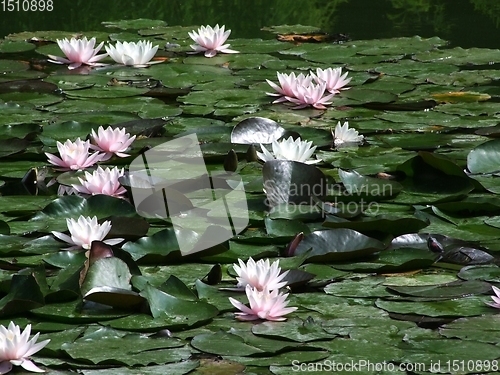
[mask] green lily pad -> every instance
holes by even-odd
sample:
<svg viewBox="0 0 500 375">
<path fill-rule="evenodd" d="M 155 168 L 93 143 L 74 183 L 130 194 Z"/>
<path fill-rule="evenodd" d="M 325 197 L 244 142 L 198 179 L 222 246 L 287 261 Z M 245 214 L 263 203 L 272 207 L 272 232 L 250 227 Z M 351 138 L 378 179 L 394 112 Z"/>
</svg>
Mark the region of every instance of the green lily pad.
<svg viewBox="0 0 500 375">
<path fill-rule="evenodd" d="M 477 316 L 485 314 L 492 311 L 485 304 L 486 299 L 481 297 L 474 296 L 454 300 L 426 302 L 419 302 L 415 301 L 411 302 L 391 301 L 378 300 L 375 304 L 378 307 L 392 313 L 419 315 L 434 317 L 446 317 L 453 318 L 471 316 Z"/>
<path fill-rule="evenodd" d="M 342 229 L 321 230 L 315 231 L 304 237 L 295 250 L 295 254 L 299 255 L 309 251 L 308 256 L 308 262 L 340 261 L 351 260 L 372 254 L 382 250 L 386 247 L 382 242 L 366 236 L 354 230 L 341 228 Z"/>
<path fill-rule="evenodd" d="M 87 333 L 73 342 L 66 343 L 61 346 L 61 350 L 74 359 L 94 364 L 123 365 L 129 366 L 138 365 L 147 365 L 151 363 L 161 364 L 180 361 L 186 358 L 186 350 L 182 350 L 183 343 L 173 338 L 163 339 L 157 339 L 138 334 L 130 334 L 105 327 L 101 327 L 93 332 L 89 328 Z M 179 348 L 177 351 L 173 348 Z"/>
<path fill-rule="evenodd" d="M 468 64 L 479 65 L 500 62 L 500 50 L 496 49 L 475 48 L 465 49 L 456 46 L 455 48 L 442 50 L 436 50 L 420 53 L 414 56 L 415 60 L 426 62 L 438 62 L 447 64 L 464 65 Z"/>
<path fill-rule="evenodd" d="M 128 242 L 122 247 L 125 251 L 129 252 L 134 260 L 142 260 L 146 261 L 150 258 L 164 258 L 172 257 L 175 258 L 180 257 L 180 251 L 175 232 L 172 227 L 158 232 L 148 237 L 144 237 L 135 242 Z"/>
<path fill-rule="evenodd" d="M 416 270 L 428 267 L 436 262 L 437 256 L 433 253 L 427 250 L 411 249 L 399 249 L 395 250 L 386 250 L 381 252 L 376 260 L 366 261 L 360 261 L 353 263 L 346 263 L 333 265 L 337 269 L 346 271 L 363 272 L 394 273 Z"/>
<path fill-rule="evenodd" d="M 269 338 L 283 339 L 284 338 L 299 342 L 306 342 L 318 340 L 325 340 L 332 339 L 335 335 L 327 332 L 322 328 L 320 324 L 311 319 L 302 320 L 298 319 L 291 319 L 278 324 L 271 322 L 263 322 L 262 324 L 254 325 L 252 328 L 252 333 L 259 336 L 263 336 Z"/>
<path fill-rule="evenodd" d="M 448 338 L 458 338 L 462 340 L 472 340 L 475 342 L 482 342 L 486 343 L 497 344 L 499 335 L 498 330 L 499 315 L 486 315 L 488 316 L 483 316 L 458 319 L 450 323 L 443 326 L 439 331 L 440 334 Z"/>
<path fill-rule="evenodd" d="M 28 140 L 17 138 L 10 138 L 8 139 L 0 139 L 0 158 L 1 158 L 15 154 L 25 151 L 29 144 Z"/>
<path fill-rule="evenodd" d="M 182 375 L 187 374 L 199 367 L 199 361 L 193 360 L 181 360 L 181 362 L 173 363 L 168 363 L 168 368 L 164 365 L 146 366 L 140 367 L 141 375 Z M 86 369 L 81 370 L 83 375 L 111 375 L 115 374 L 117 370 L 114 368 L 110 368 L 111 369 L 85 370 Z M 135 375 L 137 371 L 137 368 L 130 369 L 130 368 L 121 367 L 119 370 L 121 375 Z"/>
<path fill-rule="evenodd" d="M 424 228 L 429 224 L 427 221 L 411 216 L 404 217 L 401 214 L 399 217 L 383 216 L 376 216 L 354 221 L 344 221 L 334 220 L 333 217 L 327 217 L 326 221 L 322 225 L 330 228 L 349 228 L 364 233 L 373 232 L 377 232 L 389 233 L 396 236 L 407 233 L 416 232 Z"/>
<path fill-rule="evenodd" d="M 335 282 L 328 285 L 323 290 L 328 294 L 343 297 L 363 298 L 370 297 L 374 298 L 381 297 L 387 297 L 392 296 L 384 284 L 384 277 L 365 277 L 358 280 L 354 279 L 343 280 L 339 282 Z"/>
<path fill-rule="evenodd" d="M 104 287 L 108 287 L 127 290 L 131 290 L 130 280 L 132 276 L 126 263 L 120 259 L 115 257 L 110 257 L 106 258 L 98 259 L 95 263 L 91 264 L 87 272 L 83 281 L 81 291 L 83 296 L 86 297 L 93 292 L 94 288 Z"/>
<path fill-rule="evenodd" d="M 43 131 L 43 135 L 54 139 L 63 142 L 68 139 L 75 139 L 79 137 L 84 140 L 91 132 L 93 130 L 97 131 L 99 125 L 91 122 L 81 123 L 74 121 L 68 121 L 44 126 Z"/>
<path fill-rule="evenodd" d="M 0 45 L 0 53 L 17 53 L 26 52 L 35 49 L 36 46 L 34 44 L 26 42 L 8 41 L 3 41 Z"/>
<path fill-rule="evenodd" d="M 34 314 L 42 319 L 47 319 L 63 323 L 78 324 L 86 324 L 96 322 L 100 322 L 118 318 L 128 315 L 129 313 L 111 309 L 97 310 L 83 309 L 79 302 L 73 302 L 57 303 L 49 304 L 31 311 Z"/>
<path fill-rule="evenodd" d="M 397 194 L 402 190 L 402 186 L 397 181 L 385 180 L 360 175 L 357 171 L 345 171 L 341 169 L 338 172 L 341 180 L 347 192 L 352 195 L 360 195 L 374 197 L 389 197 Z"/>
<path fill-rule="evenodd" d="M 234 355 L 247 356 L 265 352 L 265 351 L 251 345 L 245 343 L 244 339 L 239 336 L 230 333 L 218 332 L 219 333 L 197 335 L 192 339 L 191 344 L 196 349 L 213 354 L 224 355 Z"/>
<path fill-rule="evenodd" d="M 188 327 L 211 319 L 217 315 L 218 311 L 216 307 L 208 303 L 201 301 L 192 301 L 178 298 L 148 285 L 140 294 L 148 300 L 151 311 L 154 318 L 168 318 L 171 322 L 171 326 L 182 327 Z"/>
<path fill-rule="evenodd" d="M 464 297 L 477 294 L 483 294 L 491 290 L 491 286 L 487 283 L 476 281 L 467 281 L 463 282 L 455 282 L 447 284 L 426 286 L 389 286 L 388 289 L 402 295 L 407 296 L 421 297 L 434 299 L 447 298 L 451 299 L 454 298 Z"/>
<path fill-rule="evenodd" d="M 102 218 L 109 217 L 110 215 L 121 216 L 132 216 L 136 215 L 135 208 L 129 203 L 122 199 L 104 195 L 98 195 L 92 196 L 87 199 L 77 196 L 71 195 L 61 197 L 56 199 L 33 217 L 30 222 L 33 226 L 38 228 L 38 230 L 49 231 L 53 230 L 62 231 L 66 230 L 66 225 L 65 218 L 77 218 L 81 215 Z"/>
<path fill-rule="evenodd" d="M 44 305 L 44 298 L 39 280 L 33 274 L 23 275 L 18 274 L 13 276 L 8 294 L 1 299 L 0 300 L 0 315 L 4 316 L 7 315 L 17 314 L 37 308 Z"/>
<path fill-rule="evenodd" d="M 163 27 L 167 25 L 166 21 L 161 20 L 157 20 L 141 18 L 139 19 L 126 20 L 116 21 L 110 21 L 100 22 L 106 27 L 111 27 L 123 29 L 143 29 L 157 27 Z"/>
<path fill-rule="evenodd" d="M 496 265 L 474 265 L 470 266 L 466 266 L 461 269 L 457 276 L 464 280 L 482 280 L 495 283 L 500 283 L 500 268 Z"/>
<path fill-rule="evenodd" d="M 476 147 L 475 149 L 471 150 L 467 157 L 467 167 L 471 173 L 491 173 L 499 171 L 498 163 L 500 162 L 500 140 L 491 140 Z"/>
</svg>

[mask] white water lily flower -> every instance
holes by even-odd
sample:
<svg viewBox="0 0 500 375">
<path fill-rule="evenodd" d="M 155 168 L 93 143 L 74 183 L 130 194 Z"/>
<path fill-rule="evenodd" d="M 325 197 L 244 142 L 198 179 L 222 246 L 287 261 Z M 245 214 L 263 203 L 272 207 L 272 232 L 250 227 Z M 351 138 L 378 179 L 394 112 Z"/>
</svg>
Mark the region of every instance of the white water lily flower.
<svg viewBox="0 0 500 375">
<path fill-rule="evenodd" d="M 250 306 L 250 308 L 235 299 L 230 297 L 229 299 L 232 305 L 242 312 L 235 313 L 237 319 L 245 321 L 257 320 L 260 319 L 272 321 L 283 321 L 287 319 L 282 317 L 298 309 L 296 307 L 286 307 L 290 301 L 286 301 L 288 294 L 279 293 L 278 289 L 270 291 L 266 288 L 260 292 L 257 288 L 253 288 L 249 285 L 247 285 L 245 290 Z"/>
<path fill-rule="evenodd" d="M 69 250 L 82 248 L 86 250 L 89 250 L 93 241 L 102 241 L 104 239 L 111 229 L 111 221 L 106 221 L 101 224 L 98 223 L 96 215 L 92 218 L 81 215 L 77 220 L 70 218 L 66 219 L 68 229 L 71 235 L 69 236 L 60 232 L 52 231 L 52 234 L 59 239 L 72 245 L 74 245 L 65 250 Z M 115 239 L 110 239 L 103 241 L 109 245 L 114 245 L 123 241 L 123 238 L 117 238 Z"/>
<path fill-rule="evenodd" d="M 50 339 L 37 343 L 36 342 L 39 336 L 38 332 L 30 341 L 31 325 L 27 325 L 23 332 L 21 334 L 20 327 L 11 321 L 7 328 L 0 324 L 0 374 L 5 374 L 12 370 L 13 365 L 21 367 L 28 371 L 41 373 L 45 371 L 36 366 L 29 358 L 32 355 L 44 348 L 50 341 Z"/>
<path fill-rule="evenodd" d="M 123 42 L 117 41 L 115 45 L 116 46 L 110 45 L 105 46 L 106 51 L 114 61 L 120 64 L 137 67 L 146 67 L 152 64 L 159 63 L 162 61 L 150 61 L 155 55 L 159 46 L 157 45 L 153 47 L 152 42 L 148 41 L 130 42 Z"/>
<path fill-rule="evenodd" d="M 66 58 L 52 55 L 48 55 L 50 62 L 60 64 L 69 64 L 68 68 L 73 69 L 77 68 L 84 64 L 91 66 L 102 66 L 107 64 L 100 63 L 96 63 L 108 55 L 106 54 L 97 55 L 105 42 L 101 42 L 97 47 L 94 48 L 96 41 L 95 37 L 88 40 L 85 36 L 83 39 L 78 39 L 72 38 L 69 40 L 66 38 L 61 40 L 57 39 L 57 43 L 64 54 L 65 54 Z"/>
<path fill-rule="evenodd" d="M 269 290 L 279 289 L 285 286 L 287 282 L 282 280 L 287 275 L 289 271 L 281 273 L 281 269 L 279 266 L 279 260 L 277 260 L 270 265 L 269 259 L 263 260 L 259 260 L 256 262 L 250 257 L 246 264 L 240 259 L 238 259 L 239 265 L 233 264 L 233 267 L 238 276 L 237 279 L 238 282 L 237 287 L 243 289 L 248 285 L 260 291 L 264 290 L 266 288 Z"/>
<path fill-rule="evenodd" d="M 317 83 L 325 82 L 326 86 L 326 90 L 334 94 L 340 93 L 340 90 L 345 90 L 349 88 L 343 88 L 351 81 L 352 77 L 346 79 L 348 72 L 342 75 L 342 68 L 340 67 L 338 68 L 329 68 L 324 70 L 318 67 L 315 74 L 311 72 L 311 74 Z"/>
<path fill-rule="evenodd" d="M 339 120 L 336 126 L 334 132 L 334 142 L 335 148 L 345 143 L 362 143 L 364 139 L 364 135 L 359 135 L 358 131 L 349 127 L 347 120 L 342 126 Z"/>
<path fill-rule="evenodd" d="M 266 79 L 266 81 L 277 93 L 270 93 L 266 92 L 267 95 L 274 96 L 280 96 L 277 100 L 273 101 L 273 104 L 288 101 L 287 97 L 295 97 L 295 91 L 297 90 L 297 86 L 308 86 L 311 82 L 313 76 L 307 75 L 307 76 L 302 73 L 296 76 L 294 72 L 293 72 L 288 75 L 285 73 L 279 73 L 278 71 L 277 75 L 280 86 L 271 81 Z"/>
<path fill-rule="evenodd" d="M 279 141 L 272 141 L 272 153 L 268 151 L 261 143 L 262 152 L 257 152 L 258 157 L 265 162 L 276 159 L 281 160 L 288 160 L 300 162 L 307 164 L 314 164 L 322 161 L 319 159 L 310 159 L 316 148 L 316 146 L 312 146 L 312 141 L 302 141 L 300 137 L 295 140 L 290 136 L 288 139 Z"/>
<path fill-rule="evenodd" d="M 210 26 L 201 26 L 198 30 L 198 32 L 194 31 L 188 32 L 188 35 L 197 43 L 190 46 L 194 51 L 193 53 L 197 53 L 204 52 L 205 57 L 214 57 L 218 52 L 225 53 L 240 53 L 229 48 L 230 44 L 224 44 L 232 31 L 230 30 L 225 31 L 225 24 L 220 28 L 218 24 L 213 28 Z"/>
<path fill-rule="evenodd" d="M 92 195 L 101 194 L 118 197 L 126 193 L 126 189 L 119 183 L 119 178 L 124 175 L 124 169 L 119 169 L 115 166 L 112 170 L 108 167 L 105 169 L 99 166 L 93 173 L 85 172 L 85 178 L 78 177 L 80 184 L 72 184 L 73 189 L 80 193 Z"/>
<path fill-rule="evenodd" d="M 57 193 L 59 196 L 68 195 L 77 195 L 78 193 L 73 187 L 60 184 L 62 185 L 59 185 Z"/>
</svg>

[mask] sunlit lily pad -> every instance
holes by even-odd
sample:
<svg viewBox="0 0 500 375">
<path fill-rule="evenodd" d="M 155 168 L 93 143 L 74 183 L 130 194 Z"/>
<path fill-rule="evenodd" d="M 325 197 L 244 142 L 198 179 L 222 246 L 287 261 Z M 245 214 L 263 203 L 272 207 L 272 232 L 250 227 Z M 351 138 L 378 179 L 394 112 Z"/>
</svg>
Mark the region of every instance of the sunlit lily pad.
<svg viewBox="0 0 500 375">
<path fill-rule="evenodd" d="M 314 204 L 313 196 L 322 199 L 326 193 L 326 178 L 320 170 L 314 166 L 298 162 L 285 160 L 272 160 L 265 163 L 263 169 L 264 187 L 267 198 L 267 204 L 272 207 L 284 203 L 292 203 L 296 205 L 305 204 Z"/>
<path fill-rule="evenodd" d="M 239 122 L 233 129 L 231 133 L 231 143 L 253 144 L 256 143 L 268 144 L 278 140 L 280 138 L 286 134 L 286 130 L 276 122 L 267 118 L 257 117 L 251 117 Z"/>
</svg>

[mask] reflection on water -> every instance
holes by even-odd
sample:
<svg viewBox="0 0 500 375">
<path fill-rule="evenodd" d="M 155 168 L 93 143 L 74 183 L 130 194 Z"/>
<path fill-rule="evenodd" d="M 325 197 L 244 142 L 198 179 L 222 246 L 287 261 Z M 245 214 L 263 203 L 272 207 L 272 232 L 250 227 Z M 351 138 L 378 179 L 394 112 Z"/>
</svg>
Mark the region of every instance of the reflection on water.
<svg viewBox="0 0 500 375">
<path fill-rule="evenodd" d="M 287 24 L 299 24 L 318 26 L 330 33 L 346 33 L 355 39 L 368 39 L 388 37 L 420 35 L 426 37 L 437 35 L 451 41 L 453 45 L 497 48 L 500 23 L 500 1 L 482 0 L 321 0 L 248 0 L 170 0 L 128 1 L 125 7 L 121 1 L 83 0 L 56 0 L 53 12 L 2 12 L 3 17 L 8 16 L 10 21 L 0 23 L 0 37 L 13 32 L 55 29 L 73 31 L 103 30 L 101 21 L 140 18 L 163 19 L 171 25 L 181 25 L 224 24 L 233 31 L 232 38 L 271 37 L 268 33 L 261 32 L 260 28 L 264 26 Z"/>
</svg>

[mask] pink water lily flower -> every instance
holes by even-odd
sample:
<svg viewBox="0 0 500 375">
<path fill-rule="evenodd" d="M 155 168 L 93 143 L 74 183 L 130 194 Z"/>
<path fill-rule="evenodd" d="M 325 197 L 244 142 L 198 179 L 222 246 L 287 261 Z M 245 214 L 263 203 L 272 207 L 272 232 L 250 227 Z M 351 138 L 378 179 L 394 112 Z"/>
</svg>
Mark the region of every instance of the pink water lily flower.
<svg viewBox="0 0 500 375">
<path fill-rule="evenodd" d="M 50 153 L 45 153 L 48 158 L 49 163 L 53 164 L 60 170 L 79 170 L 87 168 L 98 162 L 103 160 L 103 154 L 96 152 L 89 155 L 90 141 L 83 141 L 78 137 L 75 142 L 68 140 L 63 144 L 58 141 L 57 146 L 60 156 L 60 158 Z"/>
<path fill-rule="evenodd" d="M 278 289 L 271 291 L 266 288 L 260 292 L 257 288 L 253 288 L 249 285 L 247 285 L 245 291 L 249 301 L 250 307 L 247 306 L 233 298 L 229 298 L 232 305 L 242 312 L 235 313 L 237 319 L 245 321 L 257 320 L 260 319 L 272 321 L 282 321 L 287 320 L 283 316 L 295 311 L 298 307 L 286 307 L 290 301 L 286 301 L 288 294 L 279 293 Z"/>
<path fill-rule="evenodd" d="M 30 341 L 31 326 L 29 323 L 21 334 L 20 326 L 11 321 L 7 328 L 0 324 L 0 374 L 5 374 L 11 371 L 14 365 L 19 366 L 28 371 L 41 373 L 45 371 L 35 365 L 29 358 L 32 355 L 44 348 L 50 341 L 50 339 L 37 343 L 36 342 L 39 336 L 38 332 Z"/>
<path fill-rule="evenodd" d="M 315 84 L 311 82 L 309 85 L 297 85 L 294 91 L 294 97 L 287 96 L 286 99 L 291 102 L 298 105 L 292 109 L 299 109 L 311 106 L 317 109 L 326 109 L 325 105 L 332 104 L 328 101 L 336 94 L 330 94 L 325 96 L 326 84 L 325 82 Z"/>
<path fill-rule="evenodd" d="M 120 185 L 119 178 L 124 175 L 124 169 L 119 170 L 117 166 L 112 169 L 108 167 L 105 169 L 99 166 L 93 173 L 85 172 L 85 178 L 79 177 L 78 179 L 81 184 L 72 184 L 73 189 L 80 193 L 92 195 L 102 194 L 117 197 L 126 193 L 126 189 Z"/>
<path fill-rule="evenodd" d="M 129 66 L 140 67 L 146 67 L 152 64 L 163 62 L 161 61 L 150 61 L 155 55 L 159 46 L 157 45 L 153 47 L 152 42 L 148 41 L 130 42 L 123 42 L 117 41 L 115 45 L 107 45 L 105 48 L 110 57 L 117 63 Z"/>
<path fill-rule="evenodd" d="M 279 73 L 278 71 L 277 75 L 280 86 L 271 81 L 266 79 L 266 81 L 277 93 L 270 93 L 266 92 L 267 95 L 274 96 L 280 96 L 277 100 L 273 101 L 273 104 L 288 101 L 287 97 L 295 97 L 295 91 L 299 85 L 302 86 L 307 86 L 311 83 L 312 77 L 309 75 L 305 75 L 301 72 L 297 77 L 294 72 L 293 72 L 288 75 L 285 73 Z"/>
<path fill-rule="evenodd" d="M 329 68 L 324 70 L 317 67 L 316 74 L 312 73 L 311 74 L 317 83 L 325 82 L 326 86 L 326 90 L 331 93 L 334 94 L 340 93 L 340 90 L 344 90 L 349 89 L 344 87 L 351 81 L 352 77 L 346 79 L 348 72 L 342 75 L 342 68 L 341 67 L 337 68 Z"/>
<path fill-rule="evenodd" d="M 96 62 L 107 56 L 107 53 L 99 55 L 97 55 L 105 42 L 101 42 L 98 46 L 94 48 L 96 41 L 95 37 L 88 40 L 85 36 L 83 39 L 72 38 L 69 40 L 66 38 L 61 40 L 57 39 L 57 43 L 64 54 L 65 54 L 66 58 L 52 55 L 48 55 L 50 62 L 60 64 L 69 64 L 68 68 L 73 69 L 77 68 L 84 64 L 91 66 L 102 66 L 107 64 L 99 63 Z"/>
<path fill-rule="evenodd" d="M 92 143 L 89 148 L 105 153 L 102 160 L 109 160 L 114 154 L 119 157 L 127 157 L 131 155 L 124 153 L 130 146 L 136 137 L 135 135 L 131 137 L 129 133 L 125 133 L 125 128 L 117 128 L 113 129 L 110 125 L 105 131 L 101 125 L 98 129 L 97 133 L 93 129 L 91 133 Z"/>
<path fill-rule="evenodd" d="M 64 250 L 82 249 L 89 250 L 93 241 L 103 241 L 109 245 L 115 245 L 123 241 L 123 238 L 108 239 L 104 240 L 111 229 L 111 221 L 105 221 L 101 224 L 98 223 L 96 215 L 92 218 L 81 215 L 77 220 L 70 218 L 66 219 L 68 229 L 70 233 L 70 236 L 60 232 L 52 231 L 52 234 L 57 238 L 69 244 L 74 245 Z"/>
<path fill-rule="evenodd" d="M 494 291 L 495 295 L 496 296 L 491 296 L 493 302 L 487 302 L 486 304 L 492 307 L 500 309 L 500 289 L 495 286 L 492 285 L 492 290 Z"/>
<path fill-rule="evenodd" d="M 240 259 L 238 259 L 239 265 L 233 264 L 233 267 L 238 276 L 237 279 L 238 282 L 237 287 L 243 290 L 248 285 L 260 291 L 264 290 L 266 288 L 269 290 L 279 289 L 285 286 L 287 282 L 282 280 L 285 278 L 289 271 L 281 273 L 281 269 L 279 266 L 279 260 L 277 260 L 270 265 L 269 259 L 263 260 L 259 260 L 256 262 L 250 257 L 246 264 Z"/>
<path fill-rule="evenodd" d="M 218 52 L 225 53 L 240 53 L 237 51 L 229 49 L 230 44 L 224 44 L 232 31 L 230 30 L 224 31 L 226 26 L 219 27 L 218 24 L 213 28 L 210 26 L 201 26 L 196 33 L 196 31 L 188 32 L 188 35 L 197 43 L 190 46 L 194 51 L 193 53 L 197 53 L 204 52 L 205 57 L 214 57 Z"/>
</svg>

